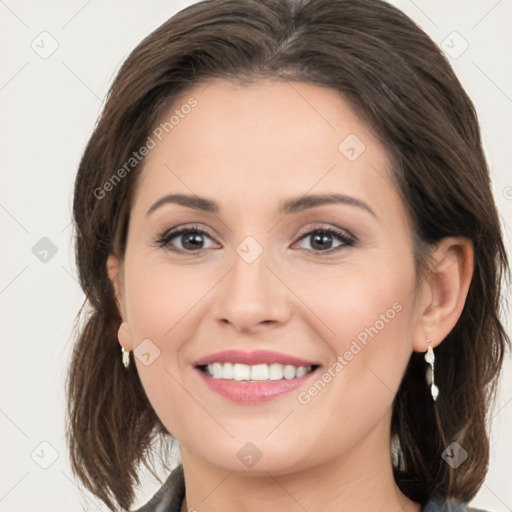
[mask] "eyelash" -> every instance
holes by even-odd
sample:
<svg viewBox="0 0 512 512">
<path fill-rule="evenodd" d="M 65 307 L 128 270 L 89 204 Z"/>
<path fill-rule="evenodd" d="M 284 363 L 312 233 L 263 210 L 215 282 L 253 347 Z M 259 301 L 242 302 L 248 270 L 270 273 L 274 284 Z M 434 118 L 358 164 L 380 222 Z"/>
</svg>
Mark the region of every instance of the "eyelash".
<svg viewBox="0 0 512 512">
<path fill-rule="evenodd" d="M 173 252 L 194 254 L 205 249 L 189 250 L 185 250 L 173 248 L 170 245 L 171 240 L 185 234 L 194 234 L 205 235 L 209 238 L 211 238 L 208 233 L 195 225 L 190 227 L 186 227 L 167 230 L 155 239 L 155 246 L 162 248 L 166 248 Z M 344 244 L 324 251 L 309 249 L 305 249 L 309 252 L 311 251 L 320 254 L 331 254 L 344 248 L 353 246 L 355 242 L 354 238 L 346 234 L 345 232 L 331 226 L 321 226 L 310 230 L 300 235 L 294 245 L 302 240 L 315 233 L 319 233 L 332 235 Z"/>
</svg>

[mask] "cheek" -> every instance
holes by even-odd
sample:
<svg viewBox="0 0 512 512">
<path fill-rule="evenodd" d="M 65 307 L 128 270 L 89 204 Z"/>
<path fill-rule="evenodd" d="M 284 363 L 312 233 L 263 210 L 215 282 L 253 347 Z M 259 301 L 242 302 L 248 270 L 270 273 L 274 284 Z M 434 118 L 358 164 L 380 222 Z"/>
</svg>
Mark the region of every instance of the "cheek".
<svg viewBox="0 0 512 512">
<path fill-rule="evenodd" d="M 194 336 L 203 317 L 208 313 L 205 307 L 209 292 L 218 280 L 218 276 L 207 266 L 180 266 L 164 261 L 149 263 L 147 258 L 138 257 L 132 252 L 132 259 L 126 261 L 126 289 L 128 321 L 133 339 L 135 360 L 140 378 L 146 393 L 155 411 L 169 430 L 174 434 L 183 435 L 181 422 L 176 422 L 176 410 L 187 410 L 191 402 L 191 397 L 180 384 L 186 371 L 190 371 L 185 364 L 190 360 L 183 356 L 187 344 Z"/>
<path fill-rule="evenodd" d="M 326 336 L 330 340 L 329 345 L 338 352 L 348 348 L 347 344 L 356 339 L 363 344 L 381 334 L 381 339 L 389 338 L 384 334 L 402 332 L 410 318 L 415 278 L 414 267 L 406 262 L 398 271 L 382 260 L 375 258 L 374 263 L 366 265 L 341 265 L 329 272 L 318 273 L 312 278 L 312 272 L 306 272 L 302 269 L 290 278 L 294 284 L 294 290 L 308 309 L 317 317 L 316 324 L 324 326 L 321 331 L 322 337 Z"/>
<path fill-rule="evenodd" d="M 335 376 L 331 381 L 336 381 L 340 396 L 350 392 L 359 398 L 372 399 L 392 398 L 391 392 L 397 391 L 412 350 L 412 329 L 414 314 L 413 293 L 415 278 L 413 262 L 403 261 L 399 271 L 388 263 L 376 260 L 376 264 L 358 268 L 346 268 L 314 281 L 313 286 L 301 288 L 299 292 L 304 301 L 318 316 L 315 324 L 319 326 L 318 333 L 331 352 L 330 370 Z M 340 362 L 334 367 L 336 361 Z"/>
<path fill-rule="evenodd" d="M 155 264 L 147 261 L 143 262 L 134 259 L 133 264 L 127 267 L 127 277 L 126 288 L 128 321 L 135 337 L 134 341 L 135 345 L 145 338 L 150 338 L 158 344 L 169 339 L 175 338 L 175 331 L 190 312 L 201 300 L 215 284 L 216 278 L 209 269 L 198 266 L 193 270 L 189 267 L 182 268 L 176 264 L 160 261 Z"/>
<path fill-rule="evenodd" d="M 322 338 L 331 353 L 331 361 L 327 368 L 321 370 L 317 380 L 297 395 L 299 426 L 304 420 L 313 431 L 321 428 L 325 439 L 339 439 L 334 443 L 338 448 L 347 447 L 368 433 L 390 410 L 412 350 L 411 341 L 413 310 L 411 287 L 414 277 L 413 269 L 408 273 L 406 268 L 400 277 L 378 272 L 379 282 L 376 286 L 376 275 L 369 270 L 363 274 L 348 273 L 342 278 L 325 280 L 322 293 L 310 293 L 312 308 L 320 314 L 322 322 L 328 325 L 330 329 L 322 328 Z M 297 442 L 304 442 L 302 429 L 298 428 Z M 321 427 L 315 426 L 319 418 L 323 419 Z M 340 432 L 344 432 L 344 440 L 338 438 Z M 328 456 L 320 452 L 319 457 Z"/>
</svg>

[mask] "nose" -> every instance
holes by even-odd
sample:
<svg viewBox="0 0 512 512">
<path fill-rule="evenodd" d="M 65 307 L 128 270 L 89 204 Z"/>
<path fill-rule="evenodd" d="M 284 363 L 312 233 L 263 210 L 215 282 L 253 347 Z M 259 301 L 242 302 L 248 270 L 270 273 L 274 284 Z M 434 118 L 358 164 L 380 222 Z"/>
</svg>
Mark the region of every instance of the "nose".
<svg viewBox="0 0 512 512">
<path fill-rule="evenodd" d="M 242 334 L 255 333 L 259 331 L 283 325 L 289 320 L 291 312 L 291 304 L 287 295 L 288 289 L 275 271 L 268 267 L 264 252 L 254 261 L 250 264 L 237 254 L 234 255 L 232 268 L 224 278 L 219 285 L 213 307 L 214 318 L 220 323 L 231 326 Z"/>
</svg>

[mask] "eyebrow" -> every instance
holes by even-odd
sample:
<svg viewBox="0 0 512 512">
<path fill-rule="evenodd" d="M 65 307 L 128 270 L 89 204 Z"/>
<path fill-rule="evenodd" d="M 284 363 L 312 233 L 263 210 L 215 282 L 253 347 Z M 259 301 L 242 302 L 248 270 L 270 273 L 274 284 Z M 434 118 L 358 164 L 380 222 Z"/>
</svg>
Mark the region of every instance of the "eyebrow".
<svg viewBox="0 0 512 512">
<path fill-rule="evenodd" d="M 366 203 L 359 199 L 340 194 L 319 194 L 315 195 L 308 195 L 287 200 L 283 203 L 280 209 L 284 214 L 288 214 L 297 212 L 327 204 L 343 204 L 360 208 L 368 212 L 375 217 L 378 217 L 373 210 Z M 151 206 L 147 212 L 147 216 L 163 205 L 171 203 L 181 205 L 193 209 L 203 211 L 210 213 L 218 213 L 220 209 L 218 204 L 212 200 L 193 195 L 179 194 L 169 194 L 159 199 Z"/>
</svg>

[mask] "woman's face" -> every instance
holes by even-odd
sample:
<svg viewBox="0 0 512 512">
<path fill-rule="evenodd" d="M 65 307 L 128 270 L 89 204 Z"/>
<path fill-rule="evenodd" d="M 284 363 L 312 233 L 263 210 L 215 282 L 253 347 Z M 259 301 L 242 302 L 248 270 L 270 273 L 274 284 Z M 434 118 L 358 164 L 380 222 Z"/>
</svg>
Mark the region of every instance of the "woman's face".
<svg viewBox="0 0 512 512">
<path fill-rule="evenodd" d="M 164 121 L 176 114 L 172 123 L 153 132 L 151 148 L 135 192 L 124 262 L 119 268 L 118 292 L 125 322 L 120 329 L 120 340 L 126 349 L 134 349 L 136 366 L 148 398 L 164 425 L 179 441 L 183 452 L 225 469 L 256 474 L 267 471 L 278 474 L 310 467 L 350 453 L 356 447 L 388 446 L 392 404 L 414 345 L 422 336 L 416 300 L 418 293 L 410 230 L 405 208 L 390 180 L 388 156 L 382 145 L 335 91 L 312 85 L 288 82 L 259 82 L 245 87 L 216 81 L 184 93 Z M 216 377 L 209 377 L 196 365 L 211 355 Z M 312 366 L 313 372 L 292 379 L 296 366 Z M 188 201 L 173 202 L 170 195 L 186 196 Z M 200 232 L 169 233 L 175 228 Z M 259 359 L 255 351 L 273 352 Z M 116 263 L 111 258 L 111 277 Z M 217 355 L 226 350 L 239 352 Z"/>
</svg>

